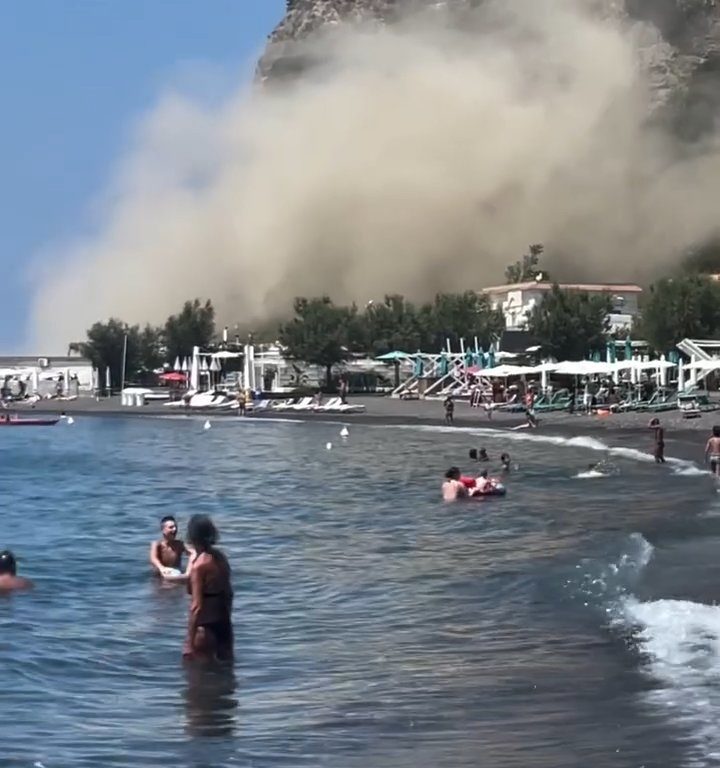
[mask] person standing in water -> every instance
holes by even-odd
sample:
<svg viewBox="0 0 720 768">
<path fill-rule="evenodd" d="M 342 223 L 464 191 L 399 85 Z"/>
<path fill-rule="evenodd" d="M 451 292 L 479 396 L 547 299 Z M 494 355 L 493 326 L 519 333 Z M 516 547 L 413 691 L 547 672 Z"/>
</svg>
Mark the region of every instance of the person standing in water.
<svg viewBox="0 0 720 768">
<path fill-rule="evenodd" d="M 13 553 L 9 550 L 0 552 L 0 593 L 5 593 L 13 591 L 22 591 L 32 589 L 34 586 L 33 582 L 26 578 L 17 576 L 17 568 L 16 559 Z"/>
<path fill-rule="evenodd" d="M 649 424 L 649 428 L 653 429 L 654 433 L 654 456 L 656 464 L 665 463 L 664 452 L 665 445 L 664 440 L 664 430 L 658 418 L 653 418 Z"/>
<path fill-rule="evenodd" d="M 208 515 L 197 514 L 192 516 L 188 524 L 187 539 L 196 552 L 190 572 L 188 590 L 191 596 L 187 636 L 183 651 L 183 657 L 188 660 L 213 661 L 232 661 L 234 657 L 234 639 L 232 621 L 232 611 L 234 594 L 231 582 L 231 568 L 225 555 L 215 546 L 218 539 L 218 531 Z"/>
<path fill-rule="evenodd" d="M 455 405 L 452 395 L 448 395 L 443 404 L 445 412 L 445 421 L 447 425 L 452 425 L 454 422 L 454 409 Z"/>
<path fill-rule="evenodd" d="M 712 429 L 712 434 L 706 443 L 705 454 L 705 460 L 709 462 L 711 472 L 715 475 L 720 477 L 720 426 L 715 425 Z"/>
<path fill-rule="evenodd" d="M 183 554 L 192 555 L 192 553 L 182 540 L 177 538 L 178 527 L 174 516 L 169 515 L 162 518 L 160 525 L 163 538 L 151 544 L 149 559 L 152 566 L 161 576 L 176 575 L 175 571 L 182 571 L 182 560 Z"/>
<path fill-rule="evenodd" d="M 460 498 L 465 498 L 468 494 L 468 490 L 461 480 L 461 474 L 459 468 L 455 467 L 451 467 L 445 474 L 445 480 L 442 486 L 443 501 L 455 501 Z"/>
</svg>

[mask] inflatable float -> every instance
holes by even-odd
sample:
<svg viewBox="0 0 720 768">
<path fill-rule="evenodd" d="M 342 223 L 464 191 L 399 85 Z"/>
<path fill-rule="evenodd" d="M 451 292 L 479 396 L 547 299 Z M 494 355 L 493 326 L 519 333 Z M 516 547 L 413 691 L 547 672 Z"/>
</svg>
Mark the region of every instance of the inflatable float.
<svg viewBox="0 0 720 768">
<path fill-rule="evenodd" d="M 497 483 L 487 490 L 483 491 L 475 490 L 471 493 L 470 498 L 478 498 L 499 496 L 503 496 L 506 494 L 506 490 L 505 486 L 500 483 Z"/>
</svg>

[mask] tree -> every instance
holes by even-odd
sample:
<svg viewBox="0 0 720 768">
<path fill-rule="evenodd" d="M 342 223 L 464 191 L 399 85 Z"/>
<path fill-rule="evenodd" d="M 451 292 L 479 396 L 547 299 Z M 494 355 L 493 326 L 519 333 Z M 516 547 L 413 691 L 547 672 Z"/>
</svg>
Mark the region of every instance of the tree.
<svg viewBox="0 0 720 768">
<path fill-rule="evenodd" d="M 164 360 L 162 338 L 163 334 L 161 330 L 150 325 L 146 324 L 142 331 L 137 334 L 138 352 L 138 359 L 139 367 L 138 372 L 145 375 L 162 366 Z"/>
<path fill-rule="evenodd" d="M 430 329 L 431 349 L 435 351 L 445 346 L 446 340 L 450 340 L 452 346 L 458 349 L 461 337 L 470 342 L 476 337 L 483 346 L 487 346 L 499 336 L 505 327 L 505 321 L 501 310 L 493 310 L 488 296 L 471 291 L 467 291 L 461 294 L 436 294 L 433 304 L 422 307 L 425 317 L 421 323 Z"/>
<path fill-rule="evenodd" d="M 522 259 L 508 266 L 505 271 L 505 276 L 507 283 L 521 283 L 535 280 L 541 275 L 545 280 L 549 279 L 548 273 L 540 270 L 539 264 L 541 255 L 545 252 L 543 244 L 533 244 L 529 246 L 529 253 L 523 255 Z"/>
<path fill-rule="evenodd" d="M 602 348 L 606 341 L 606 335 L 609 329 L 609 314 L 611 310 L 610 298 L 579 292 L 561 290 L 556 283 L 541 303 L 533 308 L 528 319 L 528 330 L 540 343 L 543 354 L 551 355 L 561 360 L 582 359 L 590 351 Z"/>
<path fill-rule="evenodd" d="M 664 278 L 651 285 L 642 312 L 641 323 L 643 334 L 656 350 L 666 350 L 674 346 L 684 338 L 713 338 L 720 330 L 720 284 L 706 277 L 695 275 L 675 278 Z"/>
<path fill-rule="evenodd" d="M 71 350 L 77 352 L 90 361 L 100 374 L 101 382 L 104 382 L 104 373 L 106 368 L 110 368 L 112 383 L 116 386 L 120 386 L 123 379 L 123 354 L 127 335 L 127 347 L 125 365 L 125 371 L 136 372 L 141 366 L 139 335 L 139 330 L 137 326 L 130 326 L 116 318 L 111 318 L 107 323 L 97 322 L 87 331 L 87 341 L 70 345 Z"/>
<path fill-rule="evenodd" d="M 294 302 L 295 318 L 281 326 L 279 333 L 279 341 L 286 349 L 287 356 L 293 359 L 324 367 L 326 371 L 326 386 L 330 390 L 332 378 L 332 367 L 350 357 L 349 346 L 357 312 L 354 307 L 338 307 L 326 296 L 319 298 L 296 298 Z"/>
<path fill-rule="evenodd" d="M 166 321 L 163 333 L 167 358 L 170 362 L 179 356 L 185 356 L 191 354 L 193 346 L 206 347 L 213 341 L 215 333 L 215 311 L 211 301 L 207 300 L 203 305 L 198 298 L 193 301 L 186 301 L 180 313 L 170 316 Z"/>
<path fill-rule="evenodd" d="M 428 343 L 428 330 L 423 316 L 414 304 L 405 300 L 401 295 L 387 295 L 381 304 L 369 304 L 362 315 L 358 315 L 358 330 L 351 342 L 363 351 L 372 356 L 377 356 L 396 350 L 411 352 L 425 348 Z"/>
</svg>

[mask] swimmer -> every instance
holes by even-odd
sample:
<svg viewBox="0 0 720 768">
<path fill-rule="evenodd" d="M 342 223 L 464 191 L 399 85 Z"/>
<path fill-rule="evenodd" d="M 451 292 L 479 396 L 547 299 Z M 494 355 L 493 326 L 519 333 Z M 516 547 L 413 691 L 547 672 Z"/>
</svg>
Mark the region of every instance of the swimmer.
<svg viewBox="0 0 720 768">
<path fill-rule="evenodd" d="M 509 473 L 511 469 L 511 456 L 507 453 L 502 453 L 500 458 L 501 464 L 501 471 L 505 473 Z"/>
<path fill-rule="evenodd" d="M 188 589 L 191 596 L 191 603 L 188 621 L 188 632 L 182 656 L 189 660 L 232 662 L 234 654 L 234 642 L 232 620 L 232 611 L 234 595 L 231 580 L 231 569 L 225 554 L 215 547 L 219 535 L 211 519 L 205 515 L 200 514 L 192 516 L 188 524 L 187 536 L 190 544 L 197 553 L 190 575 Z"/>
<path fill-rule="evenodd" d="M 709 459 L 710 469 L 715 476 L 720 476 L 720 426 L 715 425 L 712 429 L 712 434 L 706 443 L 705 454 L 706 463 Z"/>
<path fill-rule="evenodd" d="M 462 483 L 460 470 L 456 467 L 451 467 L 445 474 L 445 480 L 442 486 L 443 501 L 456 501 L 457 499 L 467 497 L 468 493 L 466 486 Z"/>
<path fill-rule="evenodd" d="M 178 577 L 182 571 L 182 554 L 194 555 L 192 551 L 185 545 L 183 541 L 177 538 L 177 524 L 175 518 L 169 515 L 162 518 L 160 523 L 163 539 L 153 542 L 150 549 L 150 563 L 161 577 Z M 187 578 L 187 571 L 181 578 Z"/>
<path fill-rule="evenodd" d="M 17 568 L 15 556 L 11 551 L 7 550 L 0 552 L 0 593 L 32 589 L 34 586 L 33 582 L 26 578 L 17 576 Z"/>
<path fill-rule="evenodd" d="M 470 449 L 469 454 L 469 459 L 480 462 L 485 462 L 489 461 L 489 458 L 486 449 L 483 448 L 479 449 Z"/>
<path fill-rule="evenodd" d="M 488 470 L 483 470 L 480 474 L 476 481 L 476 489 L 479 494 L 485 493 L 492 489 L 495 483 L 488 477 Z"/>
</svg>

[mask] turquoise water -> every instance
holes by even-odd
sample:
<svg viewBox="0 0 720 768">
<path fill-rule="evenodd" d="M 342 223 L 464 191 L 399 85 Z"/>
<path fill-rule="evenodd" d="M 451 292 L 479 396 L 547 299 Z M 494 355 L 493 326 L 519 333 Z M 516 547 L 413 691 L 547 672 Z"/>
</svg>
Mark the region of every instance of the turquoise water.
<svg viewBox="0 0 720 768">
<path fill-rule="evenodd" d="M 717 597 L 720 506 L 713 481 L 682 461 L 658 468 L 640 451 L 624 449 L 612 456 L 621 474 L 608 480 L 577 478 L 588 462 L 605 454 L 595 440 L 471 434 L 457 430 L 353 426 L 348 440 L 339 438 L 340 425 L 218 420 L 206 432 L 200 419 L 79 418 L 51 429 L 4 430 L 0 437 L 3 506 L 0 545 L 16 550 L 22 573 L 38 582 L 35 593 L 0 599 L 0 664 L 2 683 L 1 766 L 155 766 L 491 766 L 720 766 L 719 694 L 720 608 L 709 607 Z M 180 654 L 188 606 L 184 589 L 161 587 L 150 575 L 146 557 L 161 516 L 174 512 L 182 529 L 194 511 L 212 514 L 234 569 L 237 662 L 233 673 L 184 669 Z M 449 463 L 462 464 L 470 446 L 485 446 L 493 457 L 508 448 L 519 467 L 508 480 L 508 496 L 502 500 L 446 506 L 438 502 L 440 476 Z"/>
</svg>

